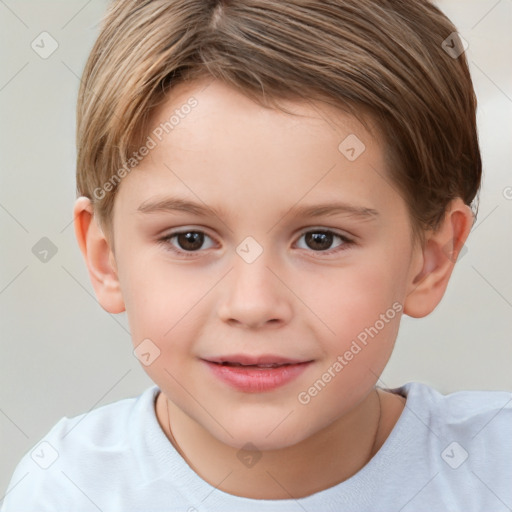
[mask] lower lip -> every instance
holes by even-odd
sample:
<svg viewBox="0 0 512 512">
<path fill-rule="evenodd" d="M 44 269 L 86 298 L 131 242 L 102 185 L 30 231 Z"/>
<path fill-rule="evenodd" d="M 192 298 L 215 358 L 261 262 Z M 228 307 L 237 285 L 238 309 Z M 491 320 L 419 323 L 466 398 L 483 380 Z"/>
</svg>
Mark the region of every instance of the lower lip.
<svg viewBox="0 0 512 512">
<path fill-rule="evenodd" d="M 273 368 L 259 368 L 252 366 L 230 366 L 204 361 L 214 374 L 224 382 L 239 390 L 244 392 L 255 393 L 264 392 L 273 390 L 290 382 L 299 376 L 312 362 L 308 362 L 286 365 Z"/>
</svg>

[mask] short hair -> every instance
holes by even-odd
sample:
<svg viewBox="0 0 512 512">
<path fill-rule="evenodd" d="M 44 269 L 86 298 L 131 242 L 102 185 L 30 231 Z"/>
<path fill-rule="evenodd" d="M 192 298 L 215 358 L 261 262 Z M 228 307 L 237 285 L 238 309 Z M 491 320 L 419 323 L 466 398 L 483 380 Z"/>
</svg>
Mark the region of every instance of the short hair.
<svg viewBox="0 0 512 512">
<path fill-rule="evenodd" d="M 166 98 L 166 93 L 180 82 L 209 76 L 235 88 L 261 105 L 280 109 L 278 99 L 296 99 L 324 101 L 357 117 L 363 124 L 366 115 L 375 123 L 382 138 L 390 182 L 403 197 L 410 215 L 412 236 L 424 243 L 424 230 L 438 228 L 452 199 L 459 197 L 470 207 L 480 188 L 482 168 L 476 125 L 476 99 L 462 41 L 451 21 L 429 0 L 116 0 L 111 2 L 102 21 L 99 35 L 85 65 L 77 101 L 77 193 L 90 198 L 101 223 L 109 232 L 115 195 L 122 177 L 137 163 L 133 155 L 147 138 L 151 115 Z"/>
</svg>

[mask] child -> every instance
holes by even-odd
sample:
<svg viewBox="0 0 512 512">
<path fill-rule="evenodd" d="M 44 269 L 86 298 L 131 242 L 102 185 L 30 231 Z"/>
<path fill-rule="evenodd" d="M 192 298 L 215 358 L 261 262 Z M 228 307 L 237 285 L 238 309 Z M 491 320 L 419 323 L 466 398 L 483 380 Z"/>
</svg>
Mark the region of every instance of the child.
<svg viewBox="0 0 512 512">
<path fill-rule="evenodd" d="M 109 313 L 127 312 L 136 357 L 155 384 L 137 398 L 121 400 L 72 419 L 62 418 L 16 468 L 1 512 L 74 510 L 89 511 L 504 511 L 512 508 L 512 396 L 509 392 L 467 391 L 443 396 L 429 386 L 412 381 L 395 390 L 375 386 L 392 352 L 402 314 L 417 318 L 428 316 L 441 301 L 459 253 L 477 216 L 471 207 L 481 183 L 481 163 L 476 130 L 476 103 L 463 45 L 452 23 L 427 0 L 210 0 L 113 1 L 85 69 L 78 100 L 76 233 L 99 303 Z"/>
</svg>

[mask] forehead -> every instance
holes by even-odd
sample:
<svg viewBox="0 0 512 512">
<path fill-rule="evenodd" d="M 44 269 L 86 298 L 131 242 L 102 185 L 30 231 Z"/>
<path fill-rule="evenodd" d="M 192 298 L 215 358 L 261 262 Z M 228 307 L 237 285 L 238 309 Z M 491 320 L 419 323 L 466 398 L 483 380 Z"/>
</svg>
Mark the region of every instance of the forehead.
<svg viewBox="0 0 512 512">
<path fill-rule="evenodd" d="M 368 112 L 357 111 L 352 115 L 329 103 L 296 98 L 276 100 L 278 106 L 283 107 L 284 111 L 261 104 L 219 80 L 204 78 L 189 82 L 181 82 L 170 91 L 165 102 L 153 112 L 150 123 L 151 130 L 160 140 L 160 134 L 165 138 L 171 134 L 175 134 L 174 141 L 178 144 L 179 133 L 188 138 L 192 134 L 186 130 L 193 130 L 194 143 L 199 143 L 201 139 L 216 143 L 224 142 L 229 143 L 224 136 L 228 134 L 241 138 L 245 135 L 257 137 L 266 142 L 266 138 L 273 139 L 277 145 L 276 135 L 280 131 L 306 132 L 305 136 L 312 137 L 312 143 L 316 137 L 325 138 L 328 129 L 335 142 L 343 134 L 358 134 L 370 144 L 373 138 L 380 138 L 378 130 L 372 126 L 372 134 L 368 134 L 366 126 L 373 124 Z M 237 128 L 244 128 L 241 132 Z M 254 143 L 259 141 L 251 139 Z"/>
<path fill-rule="evenodd" d="M 170 91 L 166 101 L 153 114 L 148 135 L 154 146 L 130 174 L 121 183 L 114 207 L 135 210 L 152 199 L 165 199 L 166 194 L 203 203 L 213 209 L 237 215 L 243 210 L 254 216 L 272 215 L 294 206 L 339 201 L 376 210 L 395 205 L 399 198 L 387 175 L 383 148 L 376 129 L 369 133 L 359 119 L 325 103 L 281 99 L 280 104 L 295 115 L 264 107 L 217 80 L 199 80 L 180 84 Z"/>
</svg>

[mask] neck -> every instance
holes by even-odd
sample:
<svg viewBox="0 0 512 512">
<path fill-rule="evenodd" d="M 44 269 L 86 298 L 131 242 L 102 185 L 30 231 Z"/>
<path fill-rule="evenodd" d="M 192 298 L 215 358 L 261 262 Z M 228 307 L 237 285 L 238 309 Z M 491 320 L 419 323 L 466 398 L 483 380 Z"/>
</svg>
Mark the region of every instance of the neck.
<svg viewBox="0 0 512 512">
<path fill-rule="evenodd" d="M 345 416 L 336 420 L 321 431 L 292 446 L 263 452 L 242 452 L 221 442 L 180 410 L 161 393 L 157 402 L 157 416 L 163 430 L 192 469 L 204 480 L 226 493 L 256 499 L 287 499 L 304 497 L 333 486 L 353 476 L 373 457 L 387 437 L 403 409 L 404 402 L 395 395 L 376 390 L 369 394 L 355 409 Z M 247 465 L 242 464 L 239 458 L 244 455 L 249 456 Z M 172 419 L 172 423 L 168 423 L 167 405 Z"/>
</svg>

